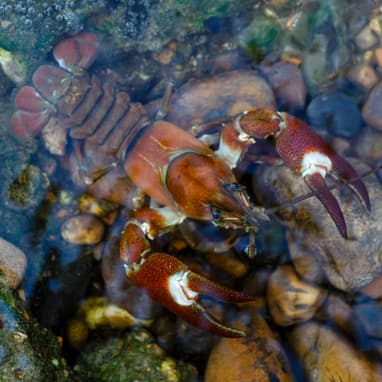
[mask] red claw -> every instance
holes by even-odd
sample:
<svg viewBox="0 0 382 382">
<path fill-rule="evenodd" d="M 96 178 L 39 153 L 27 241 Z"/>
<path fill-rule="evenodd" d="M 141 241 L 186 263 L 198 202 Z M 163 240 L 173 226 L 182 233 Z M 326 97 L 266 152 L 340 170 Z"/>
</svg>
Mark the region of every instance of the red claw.
<svg viewBox="0 0 382 382">
<path fill-rule="evenodd" d="M 294 117 L 281 113 L 283 120 L 283 126 L 276 140 L 276 146 L 281 157 L 289 167 L 301 175 L 329 213 L 342 236 L 347 239 L 347 232 L 346 223 L 342 212 L 337 200 L 332 194 L 325 182 L 324 177 L 328 174 L 336 177 L 350 186 L 365 203 L 366 207 L 370 210 L 370 202 L 367 190 L 363 182 L 357 178 L 357 173 L 353 168 L 346 160 L 335 153 L 320 136 L 315 133 L 306 123 Z"/>
<path fill-rule="evenodd" d="M 332 218 L 342 236 L 347 237 L 346 223 L 339 204 L 324 181 L 326 174 L 331 175 L 345 182 L 365 204 L 367 209 L 370 210 L 370 202 L 368 192 L 365 185 L 358 177 L 357 173 L 347 161 L 335 153 L 319 135 L 314 132 L 305 122 L 286 113 L 260 109 L 249 112 L 239 117 L 236 129 L 241 133 L 241 128 L 249 137 L 262 138 L 274 136 L 277 150 L 284 163 L 292 170 L 304 178 L 306 182 L 327 210 Z"/>
<path fill-rule="evenodd" d="M 224 287 L 190 271 L 185 264 L 176 258 L 164 253 L 153 253 L 139 265 L 133 265 L 127 272 L 129 278 L 138 286 L 143 287 L 150 296 L 171 311 L 191 324 L 217 335 L 234 338 L 245 336 L 243 331 L 223 325 L 205 310 L 203 306 L 199 304 L 200 294 L 214 297 L 221 300 L 229 302 L 243 302 L 252 301 L 253 298 L 237 291 Z"/>
<path fill-rule="evenodd" d="M 353 190 L 357 195 L 365 204 L 366 208 L 370 211 L 371 208 L 369 196 L 367 189 L 364 183 L 360 180 L 358 175 L 352 166 L 344 159 L 340 156 L 336 154 L 332 154 L 330 157 L 333 166 L 332 171 L 333 175 L 346 182 Z"/>
<path fill-rule="evenodd" d="M 309 175 L 305 176 L 304 179 L 315 195 L 321 202 L 328 212 L 332 218 L 338 229 L 341 235 L 345 238 L 347 237 L 347 229 L 345 220 L 343 214 L 339 205 L 336 199 L 331 192 L 320 173 L 316 173 Z"/>
</svg>

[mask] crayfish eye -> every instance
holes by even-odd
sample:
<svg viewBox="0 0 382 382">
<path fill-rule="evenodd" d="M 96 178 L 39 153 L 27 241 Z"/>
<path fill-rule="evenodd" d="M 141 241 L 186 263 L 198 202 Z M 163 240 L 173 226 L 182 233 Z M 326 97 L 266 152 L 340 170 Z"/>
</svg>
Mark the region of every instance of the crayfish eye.
<svg viewBox="0 0 382 382">
<path fill-rule="evenodd" d="M 234 183 L 230 183 L 228 186 L 229 189 L 234 192 L 238 192 L 241 191 L 242 188 L 240 184 L 236 182 L 232 182 Z"/>
<path fill-rule="evenodd" d="M 216 207 L 212 207 L 211 209 L 211 213 L 212 217 L 214 220 L 218 220 L 220 218 L 221 214 L 221 213 Z"/>
</svg>

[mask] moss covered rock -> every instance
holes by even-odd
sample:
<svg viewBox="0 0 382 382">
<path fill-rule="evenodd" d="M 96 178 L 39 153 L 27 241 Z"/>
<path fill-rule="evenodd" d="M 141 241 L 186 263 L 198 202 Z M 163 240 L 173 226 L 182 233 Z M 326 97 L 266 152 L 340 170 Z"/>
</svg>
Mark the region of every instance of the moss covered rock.
<svg viewBox="0 0 382 382">
<path fill-rule="evenodd" d="M 146 330 L 141 329 L 116 337 L 110 337 L 106 339 L 98 339 L 91 342 L 84 348 L 79 361 L 75 369 L 79 381 L 111 381 L 115 382 L 120 381 L 128 382 L 139 381 L 174 382 L 178 382 L 197 381 L 197 377 L 196 370 L 191 366 L 181 361 L 178 361 L 166 355 L 164 351 L 156 344 L 150 335 Z"/>
<path fill-rule="evenodd" d="M 48 330 L 44 329 L 36 322 L 30 319 L 26 312 L 21 309 L 13 295 L 1 278 L 0 281 L 0 381 L 12 382 L 21 380 L 25 382 L 46 381 L 72 381 L 71 376 L 61 355 L 59 345 L 57 340 Z"/>
</svg>

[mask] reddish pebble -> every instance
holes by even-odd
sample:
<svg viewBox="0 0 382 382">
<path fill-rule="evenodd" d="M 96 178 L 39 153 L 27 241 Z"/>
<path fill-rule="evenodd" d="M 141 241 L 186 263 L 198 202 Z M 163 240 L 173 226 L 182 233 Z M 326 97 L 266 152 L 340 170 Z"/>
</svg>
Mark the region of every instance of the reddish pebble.
<svg viewBox="0 0 382 382">
<path fill-rule="evenodd" d="M 347 74 L 347 78 L 355 84 L 365 90 L 369 90 L 378 82 L 378 78 L 376 73 L 372 66 L 367 64 L 361 63 L 363 64 L 358 64 L 352 67 Z"/>
<path fill-rule="evenodd" d="M 300 68 L 296 65 L 284 62 L 280 62 L 268 67 L 264 67 L 263 70 L 267 77 L 275 93 L 281 108 L 301 108 L 305 105 L 306 95 L 306 87 Z"/>
<path fill-rule="evenodd" d="M 382 130 L 382 106 L 381 108 L 382 102 L 382 82 L 379 82 L 372 90 L 369 95 L 363 107 L 362 111 L 362 115 L 366 122 L 373 127 L 379 130 Z"/>
</svg>

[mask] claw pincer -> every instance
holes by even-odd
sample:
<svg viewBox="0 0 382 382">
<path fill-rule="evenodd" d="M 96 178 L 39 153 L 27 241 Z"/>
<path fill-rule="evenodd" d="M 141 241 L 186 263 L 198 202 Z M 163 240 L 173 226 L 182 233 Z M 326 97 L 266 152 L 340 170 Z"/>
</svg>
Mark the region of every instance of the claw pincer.
<svg viewBox="0 0 382 382">
<path fill-rule="evenodd" d="M 259 138 L 274 137 L 277 151 L 284 162 L 288 167 L 302 177 L 327 210 L 332 218 L 342 236 L 346 238 L 347 234 L 346 222 L 338 202 L 323 179 L 328 174 L 346 183 L 365 204 L 366 208 L 370 211 L 370 202 L 368 192 L 365 185 L 359 178 L 353 167 L 343 158 L 334 152 L 323 139 L 318 135 L 303 121 L 286 113 L 267 110 L 255 110 L 242 115 L 238 120 L 239 127 L 251 137 Z"/>
<path fill-rule="evenodd" d="M 132 257 L 141 257 L 139 263 L 128 265 L 128 260 L 125 266 L 127 275 L 135 284 L 147 292 L 149 296 L 174 313 L 181 318 L 196 326 L 209 331 L 215 334 L 232 338 L 241 337 L 246 334 L 240 330 L 228 327 L 222 324 L 205 310 L 205 309 L 199 302 L 201 295 L 210 296 L 227 302 L 245 302 L 253 300 L 253 298 L 234 290 L 222 286 L 204 277 L 190 271 L 185 264 L 176 258 L 165 253 L 156 252 L 150 253 L 147 258 L 137 253 Z M 125 248 L 130 247 L 129 239 L 136 241 L 137 235 L 133 238 L 128 236 L 126 232 L 130 229 L 128 225 L 122 236 L 121 243 L 121 247 Z M 122 249 L 121 254 L 124 258 L 124 249 Z M 144 239 L 143 234 L 141 236 L 142 242 Z"/>
</svg>

